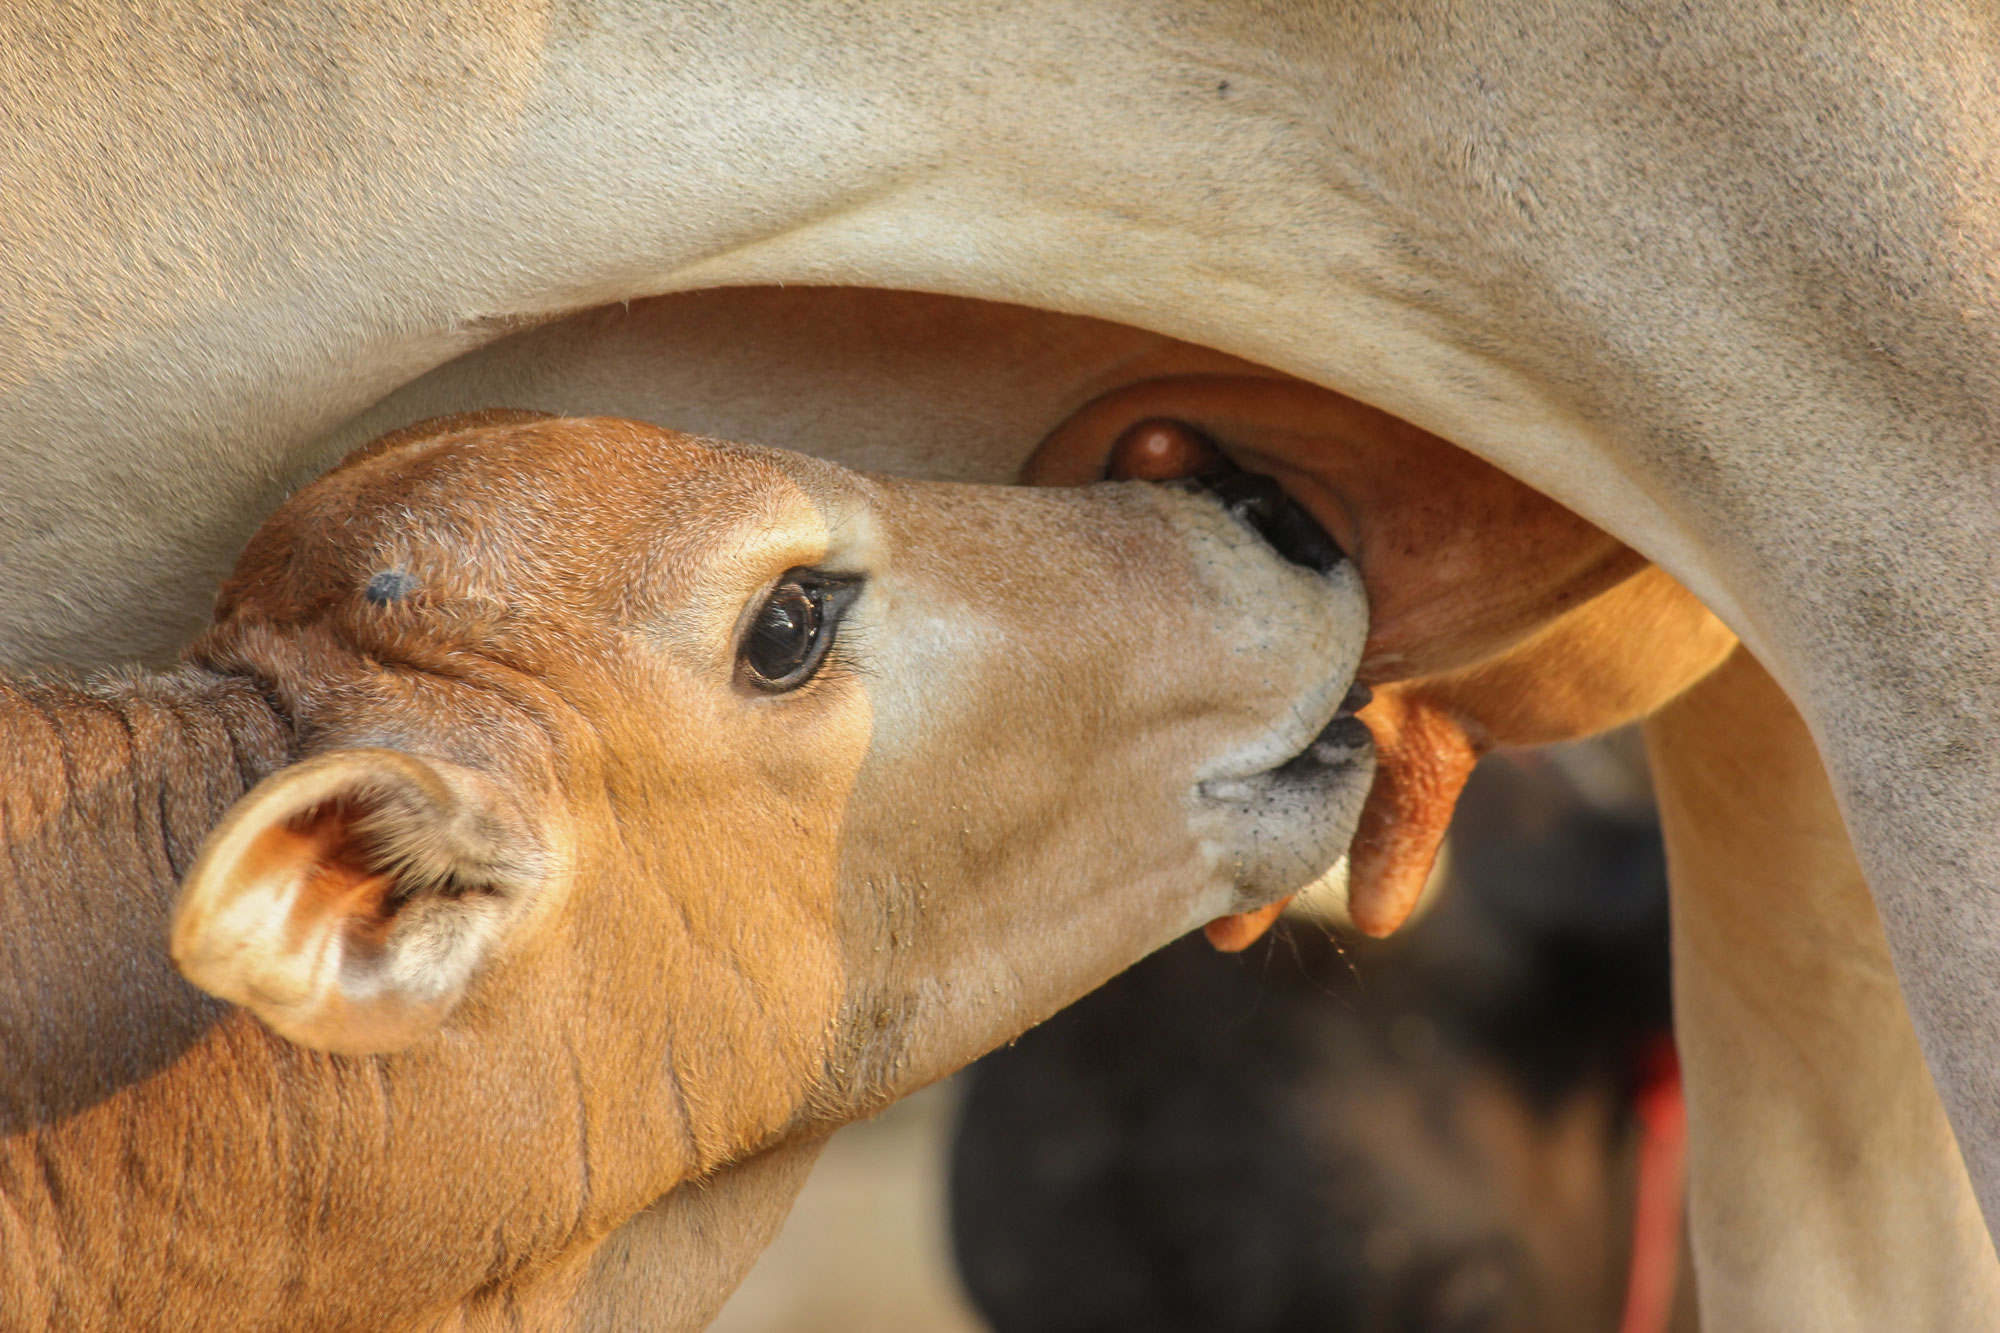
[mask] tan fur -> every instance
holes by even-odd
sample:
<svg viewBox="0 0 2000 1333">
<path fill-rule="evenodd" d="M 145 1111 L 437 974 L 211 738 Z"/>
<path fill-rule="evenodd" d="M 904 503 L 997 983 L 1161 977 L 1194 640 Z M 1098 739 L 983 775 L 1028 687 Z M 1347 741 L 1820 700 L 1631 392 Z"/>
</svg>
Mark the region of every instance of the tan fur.
<svg viewBox="0 0 2000 1333">
<path fill-rule="evenodd" d="M 834 1127 L 950 1071 L 1201 920 L 1285 893 L 1339 855 L 1366 787 L 1365 749 L 1299 802 L 1215 799 L 1206 783 L 1251 784 L 1304 748 L 1339 705 L 1365 637 L 1358 579 L 1290 566 L 1210 499 L 1141 485 L 1062 494 L 873 480 L 794 455 L 694 440 L 633 422 L 510 416 L 427 425 L 368 449 L 292 499 L 255 536 L 182 670 L 91 687 L 0 685 L 6 771 L 0 913 L 12 965 L 0 985 L 0 1326 L 555 1329 L 593 1320 L 700 1327 L 773 1229 L 816 1146 Z M 734 645 L 771 585 L 800 567 L 866 579 L 820 675 L 786 695 L 744 683 Z M 1292 606 L 1283 628 L 1252 619 L 1274 601 Z M 389 597 L 366 595 L 384 569 L 401 575 Z"/>
</svg>

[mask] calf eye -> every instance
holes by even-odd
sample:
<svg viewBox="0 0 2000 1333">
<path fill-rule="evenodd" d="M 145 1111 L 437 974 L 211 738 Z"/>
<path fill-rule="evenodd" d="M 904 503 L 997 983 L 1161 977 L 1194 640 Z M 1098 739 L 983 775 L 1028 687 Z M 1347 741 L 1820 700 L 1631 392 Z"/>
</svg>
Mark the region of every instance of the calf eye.
<svg viewBox="0 0 2000 1333">
<path fill-rule="evenodd" d="M 739 654 L 753 684 L 766 691 L 781 692 L 795 689 L 809 681 L 821 664 L 833 640 L 838 620 L 858 589 L 858 584 L 795 572 L 785 576 L 756 612 Z"/>
</svg>

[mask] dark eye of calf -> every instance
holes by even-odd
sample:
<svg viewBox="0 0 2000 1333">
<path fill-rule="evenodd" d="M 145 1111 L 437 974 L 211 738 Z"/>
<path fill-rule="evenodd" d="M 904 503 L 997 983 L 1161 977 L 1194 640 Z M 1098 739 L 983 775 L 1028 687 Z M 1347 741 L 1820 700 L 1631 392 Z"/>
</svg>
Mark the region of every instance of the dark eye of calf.
<svg viewBox="0 0 2000 1333">
<path fill-rule="evenodd" d="M 859 588 L 855 582 L 796 573 L 784 577 L 759 608 L 741 647 L 740 658 L 752 683 L 765 691 L 780 692 L 796 689 L 811 679 L 822 663 L 834 637 L 838 619 Z"/>
</svg>

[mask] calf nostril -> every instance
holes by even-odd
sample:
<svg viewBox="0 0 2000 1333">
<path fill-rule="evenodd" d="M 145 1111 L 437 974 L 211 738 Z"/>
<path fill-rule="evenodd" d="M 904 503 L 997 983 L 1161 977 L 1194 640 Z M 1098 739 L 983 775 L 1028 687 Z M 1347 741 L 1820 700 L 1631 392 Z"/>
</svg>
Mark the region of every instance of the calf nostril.
<svg viewBox="0 0 2000 1333">
<path fill-rule="evenodd" d="M 1344 551 L 1308 512 L 1287 494 L 1276 480 L 1263 474 L 1233 471 L 1206 474 L 1198 482 L 1223 502 L 1227 509 L 1253 528 L 1284 558 L 1323 574 L 1331 572 L 1346 557 Z"/>
</svg>

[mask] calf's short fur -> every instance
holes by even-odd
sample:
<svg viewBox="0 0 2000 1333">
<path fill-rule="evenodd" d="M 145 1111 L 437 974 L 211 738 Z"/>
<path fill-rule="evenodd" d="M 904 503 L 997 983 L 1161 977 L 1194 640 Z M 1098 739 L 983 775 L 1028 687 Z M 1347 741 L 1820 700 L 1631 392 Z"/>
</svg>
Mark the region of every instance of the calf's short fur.
<svg viewBox="0 0 2000 1333">
<path fill-rule="evenodd" d="M 1062 492 L 891 482 L 793 455 L 691 439 L 634 423 L 498 413 L 423 425 L 371 445 L 289 501 L 255 536 L 180 668 L 90 683 L 0 682 L 0 1325 L 9 1328 L 558 1328 L 642 1318 L 659 1329 L 704 1323 L 778 1221 L 814 1145 L 834 1127 L 966 1062 L 1182 931 L 1294 890 L 1336 858 L 1351 835 L 1372 763 L 1364 730 L 1341 710 L 1366 631 L 1357 578 L 1290 565 L 1208 496 L 1133 483 Z M 745 645 L 781 597 L 827 651 L 795 688 L 761 684 Z"/>
</svg>

